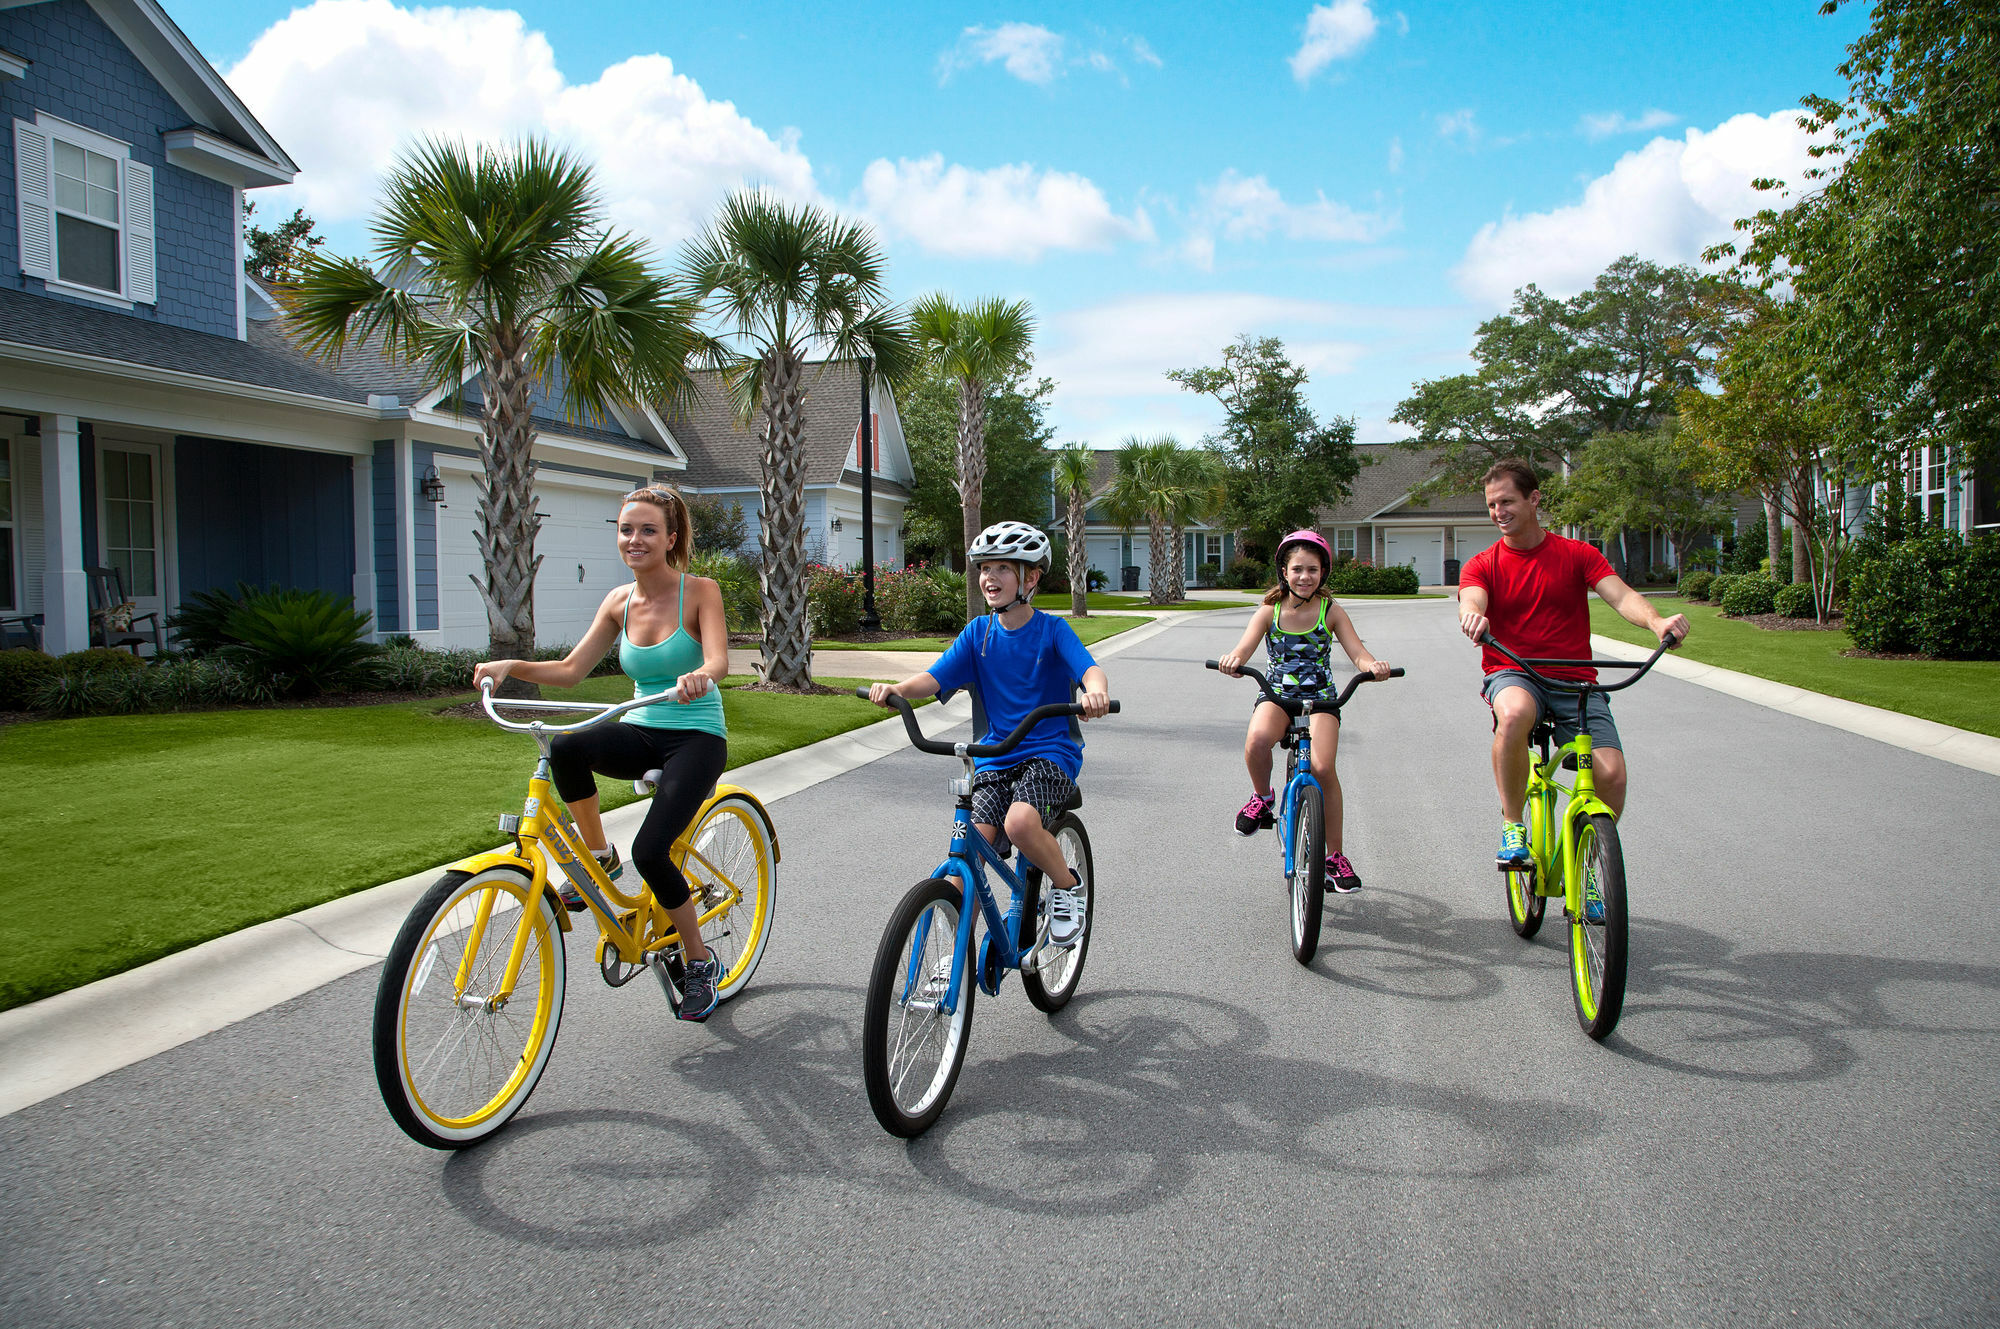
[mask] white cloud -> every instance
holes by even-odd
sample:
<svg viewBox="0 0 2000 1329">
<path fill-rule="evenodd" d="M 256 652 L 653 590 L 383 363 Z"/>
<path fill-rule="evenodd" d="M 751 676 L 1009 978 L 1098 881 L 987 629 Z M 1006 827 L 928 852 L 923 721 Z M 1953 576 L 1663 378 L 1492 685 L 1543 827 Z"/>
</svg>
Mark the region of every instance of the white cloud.
<svg viewBox="0 0 2000 1329">
<path fill-rule="evenodd" d="M 1493 308 L 1506 305 L 1514 290 L 1532 281 L 1549 293 L 1566 296 L 1587 287 L 1608 264 L 1628 252 L 1662 263 L 1692 262 L 1706 246 L 1731 237 L 1733 221 L 1771 204 L 1773 198 L 1750 187 L 1754 177 L 1775 177 L 1798 185 L 1813 161 L 1807 156 L 1808 136 L 1797 124 L 1796 111 L 1780 111 L 1767 116 L 1741 114 L 1708 131 L 1689 128 L 1682 139 L 1659 138 L 1621 158 L 1609 172 L 1589 182 L 1579 202 L 1545 212 L 1507 217 L 1480 228 L 1454 275 L 1461 290 Z"/>
<path fill-rule="evenodd" d="M 1127 44 L 1134 58 L 1141 63 L 1157 68 L 1162 66 L 1163 61 L 1144 38 L 1135 36 L 1127 39 Z"/>
<path fill-rule="evenodd" d="M 860 202 L 886 231 L 907 236 L 931 252 L 961 257 L 1033 261 L 1049 250 L 1107 250 L 1124 241 L 1152 241 L 1154 229 L 1142 208 L 1127 217 L 1115 213 L 1101 191 L 1087 178 L 1073 173 L 1038 169 L 1027 163 L 975 170 L 956 164 L 946 165 L 940 153 L 920 159 L 876 160 L 864 170 Z"/>
<path fill-rule="evenodd" d="M 661 54 L 635 56 L 606 69 L 594 83 L 571 84 L 559 70 L 548 40 L 512 11 L 475 8 L 402 8 L 388 0 L 317 0 L 264 31 L 226 78 L 304 169 L 294 186 L 267 194 L 281 210 L 300 205 L 325 224 L 371 215 L 380 181 L 401 150 L 426 134 L 496 142 L 536 133 L 571 147 L 595 165 L 598 185 L 615 220 L 660 243 L 676 243 L 696 231 L 723 193 L 746 183 L 762 183 L 791 198 L 818 198 L 812 167 L 791 129 L 772 136 L 724 101 L 711 100 Z"/>
<path fill-rule="evenodd" d="M 1329 199 L 1322 192 L 1311 202 L 1289 204 L 1264 175 L 1246 177 L 1231 168 L 1202 190 L 1202 203 L 1194 215 L 1189 236 L 1181 246 L 1182 255 L 1204 270 L 1212 266 L 1216 234 L 1233 241 L 1260 241 L 1275 236 L 1300 241 L 1366 243 L 1397 229 L 1400 220 L 1392 213 L 1360 211 Z"/>
<path fill-rule="evenodd" d="M 1474 146 L 1481 140 L 1482 132 L 1475 120 L 1475 111 L 1467 108 L 1446 114 L 1441 114 L 1435 117 L 1436 131 L 1438 136 L 1445 139 L 1462 138 L 1467 146 Z"/>
<path fill-rule="evenodd" d="M 964 29 L 955 47 L 940 58 L 940 80 L 948 79 L 954 70 L 984 63 L 1000 63 L 1008 74 L 1027 82 L 1045 85 L 1053 80 L 1061 70 L 1066 42 L 1064 37 L 1039 25 L 1011 21 L 991 29 L 975 25 Z"/>
<path fill-rule="evenodd" d="M 1579 120 L 1578 131 L 1593 140 L 1629 133 L 1650 131 L 1669 127 L 1679 122 L 1679 116 L 1658 108 L 1651 108 L 1635 118 L 1628 118 L 1621 112 L 1598 114 L 1586 114 Z"/>
<path fill-rule="evenodd" d="M 1289 60 L 1294 77 L 1301 84 L 1308 83 L 1313 76 L 1332 62 L 1358 53 L 1371 40 L 1379 25 L 1368 0 L 1334 0 L 1330 3 L 1315 6 L 1308 16 L 1303 41 L 1299 49 Z"/>
</svg>

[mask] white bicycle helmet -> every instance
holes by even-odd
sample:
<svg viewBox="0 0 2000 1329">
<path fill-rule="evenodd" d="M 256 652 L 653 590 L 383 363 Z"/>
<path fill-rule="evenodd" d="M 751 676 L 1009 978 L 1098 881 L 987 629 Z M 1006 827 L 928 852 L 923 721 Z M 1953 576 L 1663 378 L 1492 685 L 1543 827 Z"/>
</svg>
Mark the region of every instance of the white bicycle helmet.
<svg viewBox="0 0 2000 1329">
<path fill-rule="evenodd" d="M 1034 565 L 1046 571 L 1051 565 L 1052 553 L 1050 540 L 1044 532 L 1023 522 L 1005 521 L 990 526 L 982 530 L 966 553 L 968 566 L 991 560 L 1012 560 Z"/>
</svg>

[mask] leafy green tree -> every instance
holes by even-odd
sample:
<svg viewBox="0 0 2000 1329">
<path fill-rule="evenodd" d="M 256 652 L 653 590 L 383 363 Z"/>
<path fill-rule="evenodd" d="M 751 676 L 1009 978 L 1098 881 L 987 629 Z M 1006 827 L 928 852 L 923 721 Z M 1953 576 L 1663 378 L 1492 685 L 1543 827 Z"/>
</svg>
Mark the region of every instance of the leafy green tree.
<svg viewBox="0 0 2000 1329">
<path fill-rule="evenodd" d="M 1576 461 L 1591 440 L 1604 433 L 1645 432 L 1661 425 L 1674 412 L 1677 394 L 1703 380 L 1727 328 L 1727 308 L 1711 298 L 1720 282 L 1684 266 L 1664 268 L 1628 255 L 1614 262 L 1588 289 L 1564 301 L 1550 297 L 1531 284 L 1516 293 L 1511 311 L 1480 324 L 1473 353 L 1479 370 L 1421 382 L 1390 418 L 1418 431 L 1406 446 L 1440 456 L 1443 470 L 1425 489 L 1434 495 L 1475 489 L 1490 464 L 1505 457 L 1522 457 L 1550 476 Z"/>
<path fill-rule="evenodd" d="M 734 555 L 744 546 L 747 530 L 747 518 L 740 503 L 711 495 L 685 494 L 684 499 L 693 529 L 692 546 L 697 553 Z"/>
<path fill-rule="evenodd" d="M 909 547 L 913 554 L 922 551 L 962 569 L 966 530 L 956 463 L 961 402 L 959 383 L 935 369 L 918 372 L 898 395 L 898 408 L 915 476 L 906 516 Z M 1050 469 L 1044 446 L 1055 434 L 1045 415 L 1056 385 L 1049 379 L 1031 379 L 1029 367 L 985 390 L 983 454 L 987 469 L 982 482 L 983 524 L 1012 519 L 1043 526 L 1048 516 Z"/>
<path fill-rule="evenodd" d="M 242 217 L 245 243 L 245 272 L 268 288 L 289 284 L 299 276 L 305 256 L 325 245 L 324 237 L 315 234 L 316 223 L 299 208 L 289 217 L 266 229 L 253 220 L 256 209 L 255 201 L 244 200 Z"/>
<path fill-rule="evenodd" d="M 373 229 L 378 270 L 404 276 L 392 286 L 361 262 L 305 252 L 297 281 L 282 296 L 308 348 L 337 356 L 350 340 L 380 341 L 389 356 L 417 364 L 432 387 L 456 390 L 474 369 L 482 375 L 480 448 L 484 478 L 476 510 L 484 580 L 474 577 L 487 609 L 490 651 L 494 657 L 532 657 L 535 641 L 533 590 L 537 567 L 533 447 L 537 434 L 530 400 L 537 383 L 559 383 L 563 408 L 571 419 L 594 419 L 616 403 L 673 402 L 691 388 L 685 361 L 696 341 L 695 310 L 652 265 L 642 242 L 608 230 L 588 165 L 540 141 L 478 149 L 430 139 L 401 161 L 387 183 Z"/>
<path fill-rule="evenodd" d="M 790 691 L 812 691 L 805 546 L 806 418 L 810 355 L 849 360 L 872 355 L 878 372 L 893 384 L 907 377 L 917 362 L 906 315 L 889 304 L 881 249 L 871 231 L 810 205 L 793 206 L 760 191 L 738 191 L 725 200 L 714 219 L 688 247 L 683 264 L 694 293 L 723 330 L 704 347 L 708 362 L 722 371 L 739 421 L 761 418 L 760 532 L 764 686 Z"/>
<path fill-rule="evenodd" d="M 1675 446 L 1672 423 L 1646 431 L 1602 434 L 1585 449 L 1575 470 L 1567 477 L 1551 510 L 1557 520 L 1611 533 L 1662 528 L 1675 550 L 1677 563 L 1684 566 L 1696 540 L 1728 522 L 1733 509 L 1729 490 L 1708 481 L 1686 453 Z M 1629 548 L 1622 560 L 1626 580 L 1634 580 Z"/>
<path fill-rule="evenodd" d="M 961 305 L 935 292 L 918 301 L 912 311 L 912 327 L 919 351 L 936 370 L 956 384 L 958 396 L 955 471 L 960 500 L 963 545 L 968 549 L 983 526 L 983 488 L 986 475 L 987 391 L 1025 368 L 1035 329 L 1029 304 L 993 297 Z M 975 578 L 967 576 L 967 615 L 975 618 L 985 607 Z"/>
<path fill-rule="evenodd" d="M 1186 389 L 1216 398 L 1225 411 L 1223 427 L 1203 440 L 1228 466 L 1219 512 L 1226 526 L 1245 532 L 1255 543 L 1271 549 L 1287 531 L 1313 525 L 1318 508 L 1335 505 L 1349 493 L 1360 464 L 1353 451 L 1354 423 L 1350 417 L 1318 422 L 1304 398 L 1305 370 L 1285 356 L 1283 343 L 1275 337 L 1253 338 L 1245 335 L 1223 349 L 1221 366 L 1169 371 L 1167 377 Z"/>
<path fill-rule="evenodd" d="M 1892 446 L 1928 439 L 1954 446 L 1969 462 L 2000 459 L 2000 196 L 2000 8 L 1964 0 L 1875 0 L 1868 31 L 1851 44 L 1839 72 L 1849 83 L 1845 100 L 1808 95 L 1801 124 L 1822 138 L 1811 150 L 1821 163 L 1790 191 L 1791 203 L 1737 223 L 1748 235 L 1740 261 L 1771 286 L 1783 283 L 1797 302 L 1787 334 L 1796 355 L 1884 419 L 1880 440 Z M 1785 182 L 1757 182 L 1776 193 Z M 1724 244 L 1711 257 L 1736 253 Z"/>
<path fill-rule="evenodd" d="M 1110 516 L 1128 529 L 1143 522 L 1148 529 L 1150 604 L 1170 604 L 1186 597 L 1179 587 L 1180 543 L 1173 533 L 1204 502 L 1213 480 L 1211 469 L 1185 460 L 1192 455 L 1169 435 L 1150 439 L 1128 438 L 1118 451 L 1113 479 L 1104 499 Z M 1199 486 L 1202 492 L 1192 492 L 1190 485 Z"/>
<path fill-rule="evenodd" d="M 1086 546 L 1087 511 L 1096 479 L 1096 452 L 1085 443 L 1075 442 L 1054 451 L 1051 457 L 1053 489 L 1066 503 L 1065 527 L 1068 576 L 1071 588 L 1071 615 L 1077 618 L 1087 617 L 1088 552 Z"/>
</svg>

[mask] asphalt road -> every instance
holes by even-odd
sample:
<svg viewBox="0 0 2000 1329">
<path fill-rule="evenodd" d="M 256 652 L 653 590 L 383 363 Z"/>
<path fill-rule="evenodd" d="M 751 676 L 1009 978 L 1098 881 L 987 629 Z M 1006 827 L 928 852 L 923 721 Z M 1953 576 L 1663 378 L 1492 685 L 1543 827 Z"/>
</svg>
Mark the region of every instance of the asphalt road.
<svg viewBox="0 0 2000 1329">
<path fill-rule="evenodd" d="M 2000 780 L 1654 676 L 1617 701 L 1635 786 L 1623 832 L 1635 913 L 1632 987 L 1620 1032 L 1600 1047 L 1575 1027 L 1558 932 L 1521 943 L 1505 924 L 1475 651 L 1456 637 L 1448 603 L 1357 604 L 1370 647 L 1411 676 L 1357 693 L 1340 746 L 1351 854 L 1368 888 L 1331 902 L 1321 955 L 1309 970 L 1290 958 L 1275 844 L 1232 835 L 1249 687 L 1198 668 L 1233 642 L 1244 614 L 1190 620 L 1106 663 L 1125 713 L 1090 726 L 1084 785 L 1101 892 L 1095 939 L 1077 1001 L 1050 1020 L 1012 986 L 976 1008 L 967 1070 L 939 1127 L 908 1145 L 877 1128 L 861 1090 L 857 1048 L 866 969 L 891 903 L 942 854 L 953 762 L 903 752 L 782 801 L 779 929 L 752 989 L 701 1028 L 675 1023 L 653 984 L 606 990 L 573 944 L 569 1004 L 550 1071 L 523 1116 L 487 1146 L 450 1157 L 411 1144 L 381 1109 L 366 1052 L 372 969 L 0 1121 L 0 1325 L 671 1325 L 1103 1323 L 1553 1324 L 2000 1323 L 2000 924 Z"/>
</svg>

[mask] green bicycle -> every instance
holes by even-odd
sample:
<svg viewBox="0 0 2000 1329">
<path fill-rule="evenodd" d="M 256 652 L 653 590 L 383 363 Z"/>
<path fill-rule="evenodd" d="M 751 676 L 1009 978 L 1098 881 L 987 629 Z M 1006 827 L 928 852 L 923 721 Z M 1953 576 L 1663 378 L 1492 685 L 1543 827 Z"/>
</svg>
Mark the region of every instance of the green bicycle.
<svg viewBox="0 0 2000 1329">
<path fill-rule="evenodd" d="M 1591 738 L 1584 726 L 1584 708 L 1590 693 L 1619 691 L 1636 683 L 1677 639 L 1667 639 L 1645 661 L 1522 659 L 1487 633 L 1481 639 L 1548 688 L 1576 694 L 1577 736 L 1552 752 L 1554 725 L 1546 715 L 1529 734 L 1535 748 L 1524 806 L 1531 856 L 1527 869 L 1500 868 L 1506 878 L 1506 896 L 1513 930 L 1525 940 L 1538 934 L 1549 898 L 1561 898 L 1569 926 L 1570 974 L 1577 1019 L 1590 1038 L 1601 1041 L 1613 1031 L 1621 1014 L 1626 982 L 1629 938 L 1625 869 L 1615 813 L 1595 794 Z M 1539 672 L 1535 666 L 1635 669 L 1631 677 L 1615 685 L 1554 678 Z M 1563 769 L 1575 771 L 1574 785 L 1564 786 L 1557 778 Z M 1558 795 L 1567 795 L 1567 802 L 1558 810 Z"/>
</svg>

